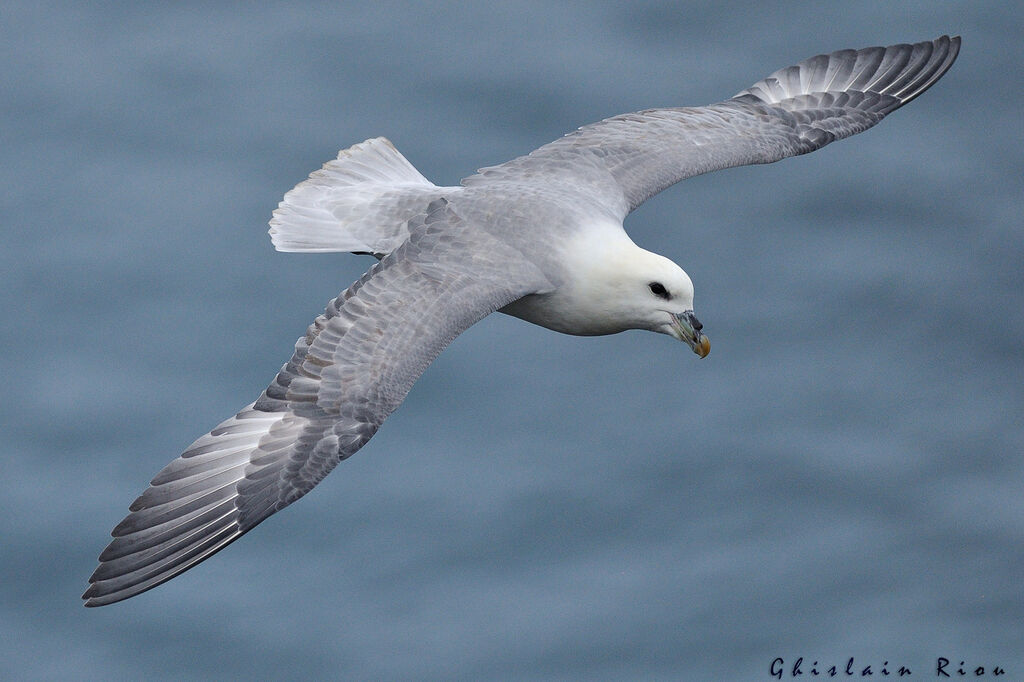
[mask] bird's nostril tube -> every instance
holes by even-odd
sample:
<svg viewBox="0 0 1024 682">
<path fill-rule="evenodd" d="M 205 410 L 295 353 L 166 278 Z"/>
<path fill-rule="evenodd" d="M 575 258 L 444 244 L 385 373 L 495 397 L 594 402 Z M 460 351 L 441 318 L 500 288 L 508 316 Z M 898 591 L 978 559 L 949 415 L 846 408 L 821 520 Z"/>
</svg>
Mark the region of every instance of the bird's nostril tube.
<svg viewBox="0 0 1024 682">
<path fill-rule="evenodd" d="M 692 311 L 687 311 L 686 314 L 693 330 L 699 332 L 703 327 L 702 323 L 696 318 Z"/>
</svg>

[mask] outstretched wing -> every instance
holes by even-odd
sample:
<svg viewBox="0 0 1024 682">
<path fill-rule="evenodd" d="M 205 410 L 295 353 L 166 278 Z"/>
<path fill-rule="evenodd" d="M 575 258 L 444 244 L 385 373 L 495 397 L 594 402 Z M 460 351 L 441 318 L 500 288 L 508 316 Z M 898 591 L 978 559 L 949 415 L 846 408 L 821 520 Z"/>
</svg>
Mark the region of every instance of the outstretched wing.
<svg viewBox="0 0 1024 682">
<path fill-rule="evenodd" d="M 789 156 L 807 153 L 873 126 L 886 115 L 923 93 L 948 70 L 958 55 L 960 38 L 943 36 L 933 41 L 842 51 L 817 56 L 776 72 L 726 101 L 704 107 L 652 109 L 613 117 L 581 128 L 529 154 L 499 166 L 483 169 L 463 182 L 468 185 L 507 178 L 526 179 L 583 190 L 622 217 L 651 196 L 684 178 L 728 167 L 773 162 Z"/>
<path fill-rule="evenodd" d="M 359 450 L 403 399 L 426 367 L 457 335 L 484 316 L 525 295 L 542 289 L 548 284 L 539 271 L 518 252 L 480 230 L 469 229 L 442 199 L 432 203 L 427 213 L 412 222 L 410 239 L 334 300 L 296 343 L 294 355 L 259 399 L 197 441 L 159 473 L 148 488 L 130 507 L 131 513 L 117 526 L 83 597 L 91 607 L 113 603 L 152 588 L 195 565 L 309 491 L 342 460 Z"/>
</svg>

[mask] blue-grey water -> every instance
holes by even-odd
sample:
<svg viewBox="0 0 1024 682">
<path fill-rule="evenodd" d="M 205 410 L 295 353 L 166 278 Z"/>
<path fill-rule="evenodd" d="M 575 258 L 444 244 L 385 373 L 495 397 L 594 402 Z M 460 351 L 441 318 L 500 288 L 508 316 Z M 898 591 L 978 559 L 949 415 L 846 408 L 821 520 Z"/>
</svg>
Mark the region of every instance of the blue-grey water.
<svg viewBox="0 0 1024 682">
<path fill-rule="evenodd" d="M 1022 12 L 1011 3 L 550 3 L 462 4 L 5 3 L 0 12 L 0 150 L 2 409 L 0 676 L 5 679 L 767 679 L 774 658 L 818 666 L 913 670 L 913 679 L 933 678 L 937 658 L 1024 680 L 1024 298 Z M 276 254 L 265 232 L 282 194 L 345 146 L 384 134 L 428 177 L 441 185 L 526 152 L 586 122 L 639 108 L 717 102 L 786 64 L 833 49 L 933 38 L 942 33 L 963 34 L 961 59 L 931 91 L 872 130 L 805 157 L 694 178 L 655 197 L 626 221 L 637 243 L 679 261 L 695 281 L 697 311 L 714 345 L 705 361 L 665 336 L 636 332 L 601 338 L 570 338 L 496 314 L 470 329 L 436 361 L 372 442 L 301 501 L 201 566 L 140 597 L 103 609 L 82 609 L 79 597 L 112 528 L 152 475 L 199 435 L 259 395 L 316 313 L 371 263 L 364 256 Z"/>
</svg>

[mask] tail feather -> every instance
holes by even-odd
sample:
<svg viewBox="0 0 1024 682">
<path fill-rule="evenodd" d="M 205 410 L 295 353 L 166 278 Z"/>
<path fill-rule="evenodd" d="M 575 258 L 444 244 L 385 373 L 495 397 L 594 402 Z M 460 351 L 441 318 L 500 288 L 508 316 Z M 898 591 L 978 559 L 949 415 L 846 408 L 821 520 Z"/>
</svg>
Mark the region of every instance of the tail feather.
<svg viewBox="0 0 1024 682">
<path fill-rule="evenodd" d="M 422 212 L 429 203 L 453 188 L 440 188 L 421 175 L 385 137 L 368 140 L 340 152 L 337 158 L 327 163 L 286 194 L 270 221 L 270 235 L 276 249 L 285 252 L 363 252 L 381 255 L 391 252 L 408 237 L 407 221 Z"/>
</svg>

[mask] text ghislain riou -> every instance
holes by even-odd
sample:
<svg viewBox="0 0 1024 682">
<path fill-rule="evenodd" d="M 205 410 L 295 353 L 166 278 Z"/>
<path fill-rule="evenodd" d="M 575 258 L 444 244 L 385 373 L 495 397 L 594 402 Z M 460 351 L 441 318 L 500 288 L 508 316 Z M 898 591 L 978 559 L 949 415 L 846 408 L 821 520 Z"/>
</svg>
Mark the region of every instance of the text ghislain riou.
<svg viewBox="0 0 1024 682">
<path fill-rule="evenodd" d="M 885 660 L 877 670 L 872 664 L 860 667 L 852 656 L 848 659 L 845 666 L 841 668 L 836 665 L 824 666 L 815 660 L 808 667 L 803 657 L 799 657 L 789 666 L 782 657 L 776 657 L 770 664 L 770 676 L 780 680 L 785 677 L 796 678 L 804 675 L 830 677 L 862 677 L 886 676 L 907 677 L 913 674 L 911 669 L 904 665 L 891 665 Z M 934 668 L 935 676 L 939 678 L 1001 676 L 1006 675 L 1005 669 L 998 665 L 987 667 L 983 665 L 968 666 L 965 661 L 960 661 L 958 666 L 945 657 L 937 657 Z"/>
</svg>

